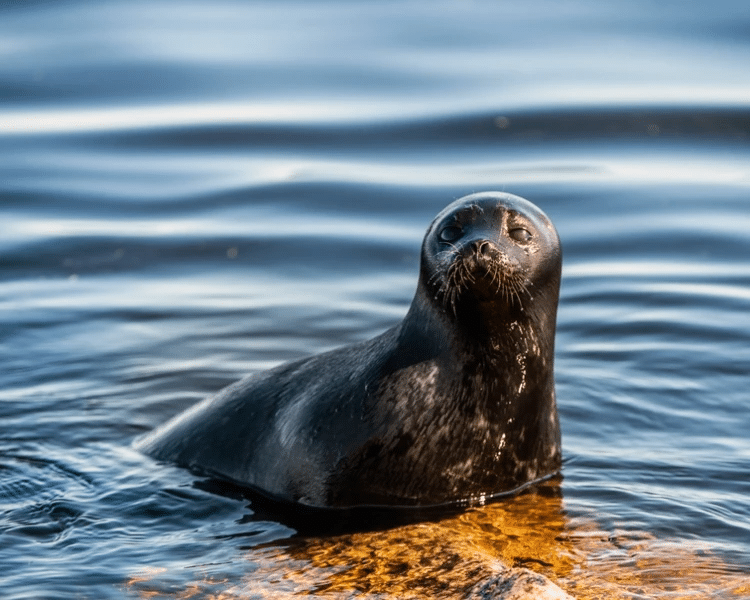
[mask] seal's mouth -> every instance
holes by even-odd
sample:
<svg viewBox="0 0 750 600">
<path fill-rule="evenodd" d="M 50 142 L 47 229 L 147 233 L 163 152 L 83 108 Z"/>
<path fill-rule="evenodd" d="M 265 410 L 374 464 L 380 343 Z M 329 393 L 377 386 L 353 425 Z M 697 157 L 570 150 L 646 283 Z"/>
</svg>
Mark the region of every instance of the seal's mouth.
<svg viewBox="0 0 750 600">
<path fill-rule="evenodd" d="M 526 278 L 521 267 L 504 253 L 494 244 L 486 240 L 479 240 L 467 244 L 462 248 L 453 250 L 452 259 L 442 279 L 438 294 L 446 306 L 451 306 L 455 315 L 458 302 L 468 297 L 481 301 L 500 301 L 521 306 L 521 295 L 525 290 Z"/>
</svg>

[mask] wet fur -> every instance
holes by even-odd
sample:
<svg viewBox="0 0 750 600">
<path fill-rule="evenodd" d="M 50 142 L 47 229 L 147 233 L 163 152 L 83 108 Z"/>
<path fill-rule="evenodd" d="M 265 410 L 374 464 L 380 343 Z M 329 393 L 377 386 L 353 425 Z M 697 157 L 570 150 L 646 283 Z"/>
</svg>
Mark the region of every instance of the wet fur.
<svg viewBox="0 0 750 600">
<path fill-rule="evenodd" d="M 534 205 L 510 194 L 484 193 L 457 200 L 438 215 L 428 229 L 423 242 L 419 282 L 410 309 L 402 322 L 371 340 L 290 363 L 245 379 L 195 406 L 137 442 L 139 448 L 150 455 L 255 489 L 274 499 L 316 507 L 387 506 L 418 506 L 482 502 L 552 475 L 560 468 L 560 436 L 554 390 L 554 335 L 561 262 L 559 243 L 553 225 Z M 531 243 L 513 243 L 507 233 L 518 224 L 535 232 Z M 463 233 L 453 244 L 441 240 L 441 229 L 451 224 Z"/>
</svg>

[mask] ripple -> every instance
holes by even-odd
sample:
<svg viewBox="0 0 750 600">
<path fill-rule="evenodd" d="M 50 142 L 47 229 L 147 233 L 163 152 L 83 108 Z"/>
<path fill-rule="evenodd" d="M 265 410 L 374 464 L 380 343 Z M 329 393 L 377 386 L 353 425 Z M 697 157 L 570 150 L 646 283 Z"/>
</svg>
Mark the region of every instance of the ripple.
<svg viewBox="0 0 750 600">
<path fill-rule="evenodd" d="M 83 526 L 82 518 L 85 512 L 81 502 L 95 494 L 95 481 L 90 476 L 56 460 L 42 458 L 38 456 L 6 456 L 0 466 L 4 478 L 0 484 L 0 504 L 5 505 L 5 515 L 2 519 L 9 534 L 26 536 L 41 540 L 49 539 L 54 540 L 58 539 L 70 528 Z"/>
<path fill-rule="evenodd" d="M 747 595 L 750 429 L 746 389 L 750 363 L 748 220 L 750 112 L 747 72 L 749 7 L 732 0 L 713 2 L 710 10 L 691 10 L 681 3 L 475 2 L 229 2 L 6 2 L 0 21 L 0 212 L 0 557 L 5 595 L 45 598 L 277 593 L 371 597 L 380 593 L 464 596 L 475 549 L 553 575 L 581 597 L 725 597 Z M 288 539 L 292 531 L 256 515 L 243 499 L 215 494 L 188 471 L 156 463 L 128 449 L 133 437 L 243 374 L 374 334 L 402 318 L 415 288 L 420 240 L 432 216 L 452 198 L 489 188 L 519 193 L 541 205 L 558 227 L 566 251 L 558 323 L 556 375 L 566 461 L 559 494 L 523 496 L 444 522 L 347 538 Z"/>
</svg>

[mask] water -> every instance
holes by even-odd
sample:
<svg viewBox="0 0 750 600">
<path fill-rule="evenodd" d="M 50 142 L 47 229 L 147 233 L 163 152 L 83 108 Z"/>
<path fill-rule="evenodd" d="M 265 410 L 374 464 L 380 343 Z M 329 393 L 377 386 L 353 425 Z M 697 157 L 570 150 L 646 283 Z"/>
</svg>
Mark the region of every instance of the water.
<svg viewBox="0 0 750 600">
<path fill-rule="evenodd" d="M 7 598 L 130 597 L 286 597 L 300 593 L 322 598 L 461 597 L 492 571 L 495 559 L 532 568 L 581 598 L 750 598 L 750 418 L 747 383 L 750 366 L 750 41 L 750 5 L 726 0 L 702 7 L 666 2 L 464 2 L 18 3 L 0 7 L 0 574 L 0 595 Z M 525 195 L 545 210 L 557 225 L 565 250 L 556 364 L 565 460 L 563 478 L 531 493 L 445 520 L 378 531 L 304 538 L 230 489 L 217 489 L 182 469 L 156 464 L 129 448 L 133 438 L 247 373 L 374 335 L 403 317 L 415 287 L 419 242 L 433 215 L 457 196 L 489 188 Z"/>
</svg>

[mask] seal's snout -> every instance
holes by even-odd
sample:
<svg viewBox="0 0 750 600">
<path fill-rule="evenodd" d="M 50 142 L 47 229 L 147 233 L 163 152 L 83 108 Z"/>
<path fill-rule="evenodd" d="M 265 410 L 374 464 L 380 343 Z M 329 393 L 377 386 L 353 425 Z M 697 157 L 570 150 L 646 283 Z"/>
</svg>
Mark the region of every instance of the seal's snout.
<svg viewBox="0 0 750 600">
<path fill-rule="evenodd" d="M 479 256 L 490 257 L 492 253 L 492 245 L 489 241 L 485 240 L 476 240 L 471 243 L 471 248 L 475 254 L 475 255 Z"/>
<path fill-rule="evenodd" d="M 486 269 L 491 264 L 502 260 L 503 254 L 496 244 L 486 239 L 478 239 L 470 242 L 466 245 L 463 257 L 463 260 L 468 263 L 467 266 L 474 268 L 481 267 Z"/>
<path fill-rule="evenodd" d="M 438 293 L 454 306 L 459 299 L 472 297 L 476 300 L 491 301 L 504 301 L 511 304 L 521 304 L 521 294 L 525 288 L 525 271 L 515 258 L 493 240 L 481 235 L 464 241 L 454 254 L 454 259 L 446 274 Z"/>
</svg>

